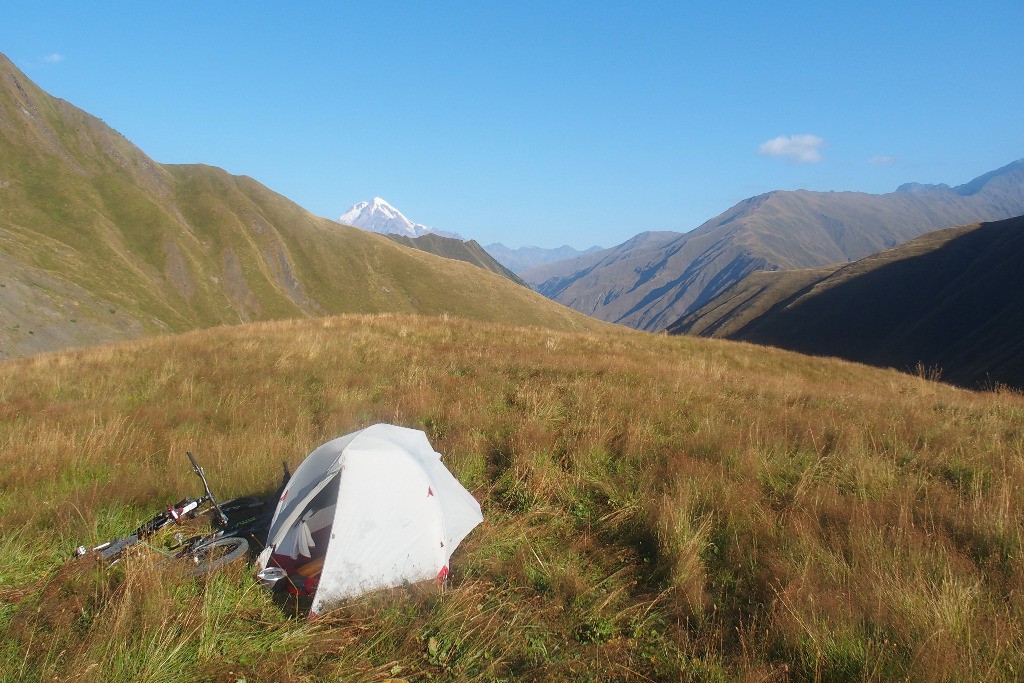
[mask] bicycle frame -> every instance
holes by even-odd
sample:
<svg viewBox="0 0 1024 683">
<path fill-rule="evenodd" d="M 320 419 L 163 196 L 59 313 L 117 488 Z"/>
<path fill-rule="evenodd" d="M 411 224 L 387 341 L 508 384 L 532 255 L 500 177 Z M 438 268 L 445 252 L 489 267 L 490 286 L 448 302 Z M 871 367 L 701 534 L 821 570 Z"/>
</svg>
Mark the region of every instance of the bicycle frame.
<svg viewBox="0 0 1024 683">
<path fill-rule="evenodd" d="M 212 504 L 217 513 L 218 518 L 222 525 L 228 525 L 228 520 L 218 503 L 211 490 L 205 477 L 204 470 L 198 463 L 191 452 L 187 450 L 186 454 L 192 465 L 194 471 L 200 478 L 203 484 L 206 493 L 206 497 Z"/>
<path fill-rule="evenodd" d="M 181 524 L 183 520 L 196 518 L 207 504 L 211 505 L 214 525 L 219 528 L 212 533 L 183 540 L 179 539 L 170 556 L 183 559 L 191 559 L 197 565 L 191 574 L 197 576 L 225 563 L 242 557 L 249 548 L 249 542 L 263 543 L 276 506 L 276 500 L 257 496 L 238 498 L 220 504 L 211 490 L 203 469 L 190 451 L 186 453 L 195 473 L 201 480 L 205 493 L 198 499 L 187 498 L 167 507 L 137 529 L 131 535 L 114 539 L 88 550 L 80 545 L 74 553 L 78 558 L 93 553 L 102 561 L 112 564 L 118 561 L 129 548 L 143 542 L 150 536 L 171 523 Z M 285 464 L 285 483 L 291 476 Z"/>
</svg>

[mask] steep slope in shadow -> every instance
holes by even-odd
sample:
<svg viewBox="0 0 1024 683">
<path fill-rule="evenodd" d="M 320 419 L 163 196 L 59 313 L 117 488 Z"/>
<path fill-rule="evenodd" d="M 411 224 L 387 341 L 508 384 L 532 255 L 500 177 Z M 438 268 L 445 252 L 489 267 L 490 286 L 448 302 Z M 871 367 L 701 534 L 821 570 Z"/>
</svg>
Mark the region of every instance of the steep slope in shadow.
<svg viewBox="0 0 1024 683">
<path fill-rule="evenodd" d="M 823 275 L 821 270 L 801 284 L 797 278 L 787 287 L 775 287 L 776 301 L 756 303 L 757 291 L 739 298 L 733 290 L 722 295 L 722 300 L 732 298 L 735 314 L 758 307 L 764 311 L 739 325 L 733 323 L 726 334 L 717 332 L 730 326 L 725 315 L 714 316 L 702 326 L 693 315 L 670 328 L 676 333 L 701 329 L 702 336 L 719 336 L 775 346 L 815 355 L 836 356 L 856 361 L 908 370 L 921 364 L 948 381 L 970 387 L 998 382 L 1018 387 L 1024 386 L 1024 272 L 1019 265 L 1024 257 L 1024 217 L 947 230 Z M 773 288 L 762 286 L 761 295 Z M 935 246 L 923 250 L 921 244 Z"/>
</svg>

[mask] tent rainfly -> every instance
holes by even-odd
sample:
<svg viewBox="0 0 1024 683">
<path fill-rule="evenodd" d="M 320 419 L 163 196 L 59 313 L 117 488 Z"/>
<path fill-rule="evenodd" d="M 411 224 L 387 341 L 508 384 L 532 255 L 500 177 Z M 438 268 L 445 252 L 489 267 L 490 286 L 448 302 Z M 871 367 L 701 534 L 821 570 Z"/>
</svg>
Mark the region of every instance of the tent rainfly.
<svg viewBox="0 0 1024 683">
<path fill-rule="evenodd" d="M 325 443 L 309 454 L 295 471 L 281 495 L 270 529 L 267 546 L 256 561 L 262 578 L 273 572 L 284 578 L 295 592 L 313 596 L 311 615 L 320 614 L 333 603 L 375 590 L 432 579 L 445 580 L 452 551 L 482 519 L 479 503 L 448 471 L 422 431 L 385 424 L 378 424 Z"/>
</svg>

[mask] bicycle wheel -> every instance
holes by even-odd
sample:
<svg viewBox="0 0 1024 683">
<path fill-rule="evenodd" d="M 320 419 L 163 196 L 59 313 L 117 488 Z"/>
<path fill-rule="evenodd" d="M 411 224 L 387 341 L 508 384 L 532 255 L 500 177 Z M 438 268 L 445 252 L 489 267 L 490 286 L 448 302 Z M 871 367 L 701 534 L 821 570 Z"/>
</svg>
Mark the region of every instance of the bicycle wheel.
<svg viewBox="0 0 1024 683">
<path fill-rule="evenodd" d="M 197 564 L 187 573 L 191 576 L 196 577 L 205 575 L 214 569 L 235 561 L 243 557 L 248 550 L 248 541 L 242 537 L 225 537 L 193 548 L 189 555 Z"/>
</svg>

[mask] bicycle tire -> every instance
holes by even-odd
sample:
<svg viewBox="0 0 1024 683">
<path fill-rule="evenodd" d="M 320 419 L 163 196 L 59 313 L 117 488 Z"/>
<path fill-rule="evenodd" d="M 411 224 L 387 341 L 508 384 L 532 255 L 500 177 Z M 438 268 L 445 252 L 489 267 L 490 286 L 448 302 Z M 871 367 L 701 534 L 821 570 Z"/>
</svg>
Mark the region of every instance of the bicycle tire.
<svg viewBox="0 0 1024 683">
<path fill-rule="evenodd" d="M 215 569 L 240 559 L 248 552 L 249 546 L 248 541 L 242 537 L 227 537 L 218 539 L 194 548 L 190 551 L 189 556 L 198 564 L 188 572 L 189 576 L 196 577 L 203 576 Z"/>
</svg>

